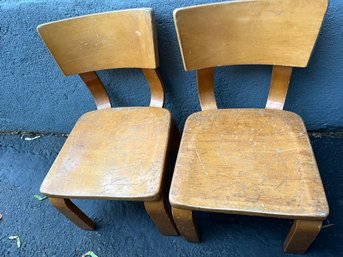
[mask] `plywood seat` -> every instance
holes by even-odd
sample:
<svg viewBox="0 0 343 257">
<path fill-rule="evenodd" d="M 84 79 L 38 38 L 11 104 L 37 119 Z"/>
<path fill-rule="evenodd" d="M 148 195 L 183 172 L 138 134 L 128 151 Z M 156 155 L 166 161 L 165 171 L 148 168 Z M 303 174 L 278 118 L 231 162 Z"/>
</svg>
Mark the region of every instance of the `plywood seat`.
<svg viewBox="0 0 343 257">
<path fill-rule="evenodd" d="M 165 161 L 171 123 L 171 117 L 168 110 L 154 107 L 131 107 L 125 108 L 106 109 L 87 113 L 79 119 L 46 177 L 41 187 L 41 192 L 50 197 L 117 199 L 154 200 L 159 196 Z"/>
<path fill-rule="evenodd" d="M 262 109 L 225 109 L 223 110 L 212 110 L 195 113 L 189 117 L 186 123 L 175 169 L 170 195 L 171 204 L 175 207 L 179 207 L 188 209 L 268 216 L 309 219 L 324 219 L 328 214 L 328 207 L 319 173 L 303 121 L 298 115 L 286 111 Z"/>
</svg>

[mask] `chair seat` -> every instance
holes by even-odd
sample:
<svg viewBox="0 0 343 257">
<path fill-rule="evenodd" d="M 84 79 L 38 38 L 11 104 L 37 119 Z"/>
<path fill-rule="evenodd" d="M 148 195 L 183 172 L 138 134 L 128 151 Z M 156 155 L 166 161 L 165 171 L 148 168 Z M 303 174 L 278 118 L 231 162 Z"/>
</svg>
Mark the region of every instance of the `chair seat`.
<svg viewBox="0 0 343 257">
<path fill-rule="evenodd" d="M 171 116 L 168 110 L 160 108 L 148 107 L 131 107 L 125 108 L 106 109 L 87 113 L 79 119 L 47 175 L 41 187 L 41 192 L 47 196 L 61 198 L 86 198 L 128 200 L 153 200 L 159 197 L 166 158 L 171 122 Z"/>
<path fill-rule="evenodd" d="M 263 109 L 225 109 L 204 111 L 193 114 L 187 119 L 182 138 L 171 187 L 170 194 L 171 206 L 187 209 L 265 216 L 269 216 L 289 218 L 323 219 L 329 214 L 328 205 L 317 166 L 304 123 L 299 116 L 293 113 L 284 111 Z"/>
</svg>

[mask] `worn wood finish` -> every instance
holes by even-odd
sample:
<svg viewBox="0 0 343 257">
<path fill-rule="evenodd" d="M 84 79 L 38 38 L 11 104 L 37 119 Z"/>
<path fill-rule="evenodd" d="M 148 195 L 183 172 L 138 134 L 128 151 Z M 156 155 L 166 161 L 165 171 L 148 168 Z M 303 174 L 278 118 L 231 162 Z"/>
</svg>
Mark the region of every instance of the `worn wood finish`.
<svg viewBox="0 0 343 257">
<path fill-rule="evenodd" d="M 312 243 L 315 240 L 321 229 L 322 221 L 313 221 L 299 220 L 295 220 L 287 237 L 284 243 L 284 251 L 290 253 L 305 253 Z"/>
<path fill-rule="evenodd" d="M 75 205 L 68 199 L 54 198 L 50 198 L 50 201 L 54 207 L 58 210 L 66 217 L 76 225 L 81 228 L 83 229 L 90 230 L 95 230 L 96 226 L 96 224 L 87 216 Z"/>
<path fill-rule="evenodd" d="M 105 109 L 86 113 L 79 119 L 65 143 L 41 186 L 41 192 L 49 197 L 64 198 L 87 198 L 121 200 L 155 200 L 159 198 L 161 189 L 171 124 L 171 117 L 169 111 L 161 108 L 151 107 L 130 107 L 126 108 Z"/>
<path fill-rule="evenodd" d="M 184 209 L 174 208 L 174 206 L 172 209 L 172 213 L 177 227 L 180 233 L 187 241 L 194 242 L 196 243 L 200 241 L 199 236 L 198 229 L 195 222 L 194 223 L 194 218 L 193 211 Z"/>
<path fill-rule="evenodd" d="M 167 235 L 171 236 L 178 235 L 178 231 L 177 230 L 169 208 L 168 203 L 168 199 L 163 195 L 159 200 L 155 201 L 146 201 L 144 202 L 145 208 L 151 219 L 152 219 L 156 226 L 163 235 Z"/>
<path fill-rule="evenodd" d="M 285 244 L 288 252 L 299 252 L 307 249 L 319 231 L 314 228 L 318 221 L 326 218 L 329 212 L 327 201 L 306 129 L 300 117 L 293 113 L 282 111 L 285 101 L 293 67 L 305 67 L 308 62 L 328 5 L 328 0 L 247 0 L 240 0 L 175 9 L 174 18 L 185 70 L 197 70 L 197 75 L 200 105 L 203 111 L 192 115 L 187 119 L 181 141 L 170 192 L 170 197 L 174 218 L 180 233 L 189 241 L 198 242 L 191 214 L 193 210 L 198 210 L 293 219 L 297 220 Z M 228 65 L 254 64 L 274 65 L 266 109 L 251 109 L 217 110 L 214 93 L 214 67 Z M 304 220 L 310 220 L 308 228 Z"/>
<path fill-rule="evenodd" d="M 160 196 L 158 200 L 150 201 L 144 201 L 145 208 L 150 217 L 155 224 L 159 230 L 161 234 L 171 236 L 177 235 L 179 234 L 176 227 L 171 213 L 171 209 L 166 192 L 169 187 L 167 185 L 161 186 Z M 173 136 L 169 138 L 169 142 L 167 152 L 167 157 L 170 151 L 177 150 L 173 148 L 177 147 L 178 149 L 177 143 L 179 143 L 179 138 L 176 137 L 175 132 L 178 132 L 177 128 L 171 119 L 170 134 Z M 164 171 L 166 172 L 168 164 L 167 159 L 164 164 Z M 162 178 L 162 184 L 165 184 L 163 177 Z"/>
<path fill-rule="evenodd" d="M 163 84 L 158 71 L 155 69 L 142 69 L 142 71 L 146 78 L 149 84 L 150 88 L 151 95 L 150 106 L 155 107 L 163 107 L 164 101 L 164 95 Z"/>
<path fill-rule="evenodd" d="M 53 205 L 75 224 L 84 229 L 95 229 L 95 224 L 71 202 L 69 198 L 125 200 L 144 200 L 147 211 L 161 232 L 168 235 L 178 234 L 165 198 L 161 198 L 166 161 L 167 151 L 172 146 L 169 142 L 171 127 L 171 117 L 169 111 L 162 109 L 164 98 L 163 83 L 156 69 L 158 65 L 157 45 L 153 13 L 151 9 L 131 9 L 83 16 L 49 23 L 38 26 L 38 31 L 58 64 L 65 75 L 79 74 L 94 97 L 98 111 L 90 112 L 82 116 L 76 124 L 41 186 L 41 192 L 49 197 Z M 132 107 L 111 109 L 110 101 L 105 89 L 95 71 L 114 68 L 141 68 L 149 83 L 151 94 L 150 107 Z"/>
<path fill-rule="evenodd" d="M 274 66 L 273 68 L 270 89 L 267 101 L 266 108 L 269 109 L 275 109 L 282 110 L 284 106 L 288 90 L 289 83 L 291 78 L 292 71 L 292 67 L 278 66 Z"/>
<path fill-rule="evenodd" d="M 217 108 L 214 91 L 214 68 L 209 68 L 205 69 L 197 70 L 197 77 L 198 93 L 200 104 L 202 110 L 213 110 L 217 109 Z"/>
<path fill-rule="evenodd" d="M 268 1 L 262 0 L 251 0 L 247 1 L 233 1 L 175 9 L 174 18 L 184 64 L 186 70 L 200 69 L 218 66 L 244 64 L 261 64 L 300 67 L 306 67 L 323 20 L 328 4 L 328 0 L 272 0 Z"/>
<path fill-rule="evenodd" d="M 261 109 L 228 109 L 224 110 L 204 111 L 193 114 L 187 119 L 183 134 L 174 172 L 170 193 L 170 201 L 173 207 L 209 211 L 301 219 L 311 219 L 320 220 L 326 218 L 328 214 L 328 207 L 320 176 L 304 124 L 300 117 L 293 113 L 284 111 Z"/>
<path fill-rule="evenodd" d="M 88 72 L 80 74 L 79 74 L 84 83 L 85 83 L 93 96 L 98 110 L 107 108 L 111 108 L 111 105 L 110 100 L 104 87 L 101 81 L 97 75 L 96 72 Z"/>
<path fill-rule="evenodd" d="M 152 9 L 144 8 L 146 9 L 137 9 L 114 11 L 89 15 L 52 22 L 40 25 L 37 29 L 56 61 L 65 75 L 79 74 L 98 70 L 118 68 L 143 68 L 154 69 L 158 67 L 158 61 L 156 35 L 153 16 Z"/>
</svg>

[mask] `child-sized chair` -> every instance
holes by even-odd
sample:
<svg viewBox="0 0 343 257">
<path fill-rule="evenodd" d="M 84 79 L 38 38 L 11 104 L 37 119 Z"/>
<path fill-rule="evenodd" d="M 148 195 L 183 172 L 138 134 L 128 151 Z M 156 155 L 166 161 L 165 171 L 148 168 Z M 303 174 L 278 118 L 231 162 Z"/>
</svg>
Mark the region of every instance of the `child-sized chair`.
<svg viewBox="0 0 343 257">
<path fill-rule="evenodd" d="M 172 126 L 170 112 L 162 108 L 164 97 L 163 86 L 157 71 L 158 63 L 157 45 L 152 9 L 131 9 L 133 10 L 114 11 L 78 17 L 40 25 L 37 30 L 65 75 L 79 74 L 94 97 L 98 110 L 86 113 L 78 120 L 41 186 L 41 192 L 50 198 L 51 204 L 79 227 L 92 230 L 96 227 L 95 223 L 71 202 L 70 198 L 144 201 L 144 207 L 162 234 L 169 235 L 178 235 L 168 207 L 168 202 L 164 195 L 163 179 L 165 174 L 168 148 Z M 141 68 L 150 85 L 151 99 L 149 107 L 112 108 L 106 92 L 95 71 L 115 68 Z"/>
<path fill-rule="evenodd" d="M 174 18 L 185 70 L 196 70 L 200 104 L 202 111 L 192 114 L 186 122 L 177 159 L 170 192 L 170 201 L 175 222 L 180 233 L 189 241 L 198 242 L 199 238 L 193 218 L 193 211 L 206 211 L 283 218 L 295 220 L 284 244 L 284 250 L 288 252 L 301 253 L 305 252 L 320 231 L 322 222 L 328 215 L 329 210 L 321 179 L 304 123 L 297 114 L 282 110 L 284 105 L 293 67 L 306 67 L 322 23 L 328 4 L 328 0 L 242 0 L 175 9 Z M 214 93 L 214 67 L 218 66 L 246 64 L 273 65 L 271 84 L 266 109 L 217 109 Z"/>
</svg>

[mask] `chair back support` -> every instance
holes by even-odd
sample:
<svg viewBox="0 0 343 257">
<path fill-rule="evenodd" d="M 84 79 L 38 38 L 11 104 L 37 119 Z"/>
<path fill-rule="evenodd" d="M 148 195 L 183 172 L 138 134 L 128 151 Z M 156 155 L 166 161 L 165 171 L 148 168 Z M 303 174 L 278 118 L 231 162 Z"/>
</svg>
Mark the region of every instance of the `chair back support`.
<svg viewBox="0 0 343 257">
<path fill-rule="evenodd" d="M 185 69 L 189 70 L 228 65 L 255 64 L 274 65 L 298 67 L 306 67 L 322 23 L 323 18 L 327 8 L 327 0 L 242 0 L 184 8 L 175 10 L 174 17 Z"/>
<path fill-rule="evenodd" d="M 65 75 L 79 74 L 91 71 L 118 68 L 156 68 L 158 65 L 158 60 L 156 48 L 156 39 L 152 13 L 152 9 L 131 9 L 133 10 L 115 11 L 89 15 L 48 23 L 38 26 L 37 30 Z"/>
<path fill-rule="evenodd" d="M 217 108 L 213 91 L 213 67 L 219 66 L 252 64 L 269 65 L 274 65 L 270 92 L 266 107 L 271 108 L 282 109 L 284 104 L 291 75 L 292 67 L 306 67 L 318 35 L 328 4 L 328 0 L 241 0 L 202 5 L 177 9 L 174 12 L 174 19 L 185 70 L 197 70 L 198 83 L 200 103 L 203 110 Z"/>
<path fill-rule="evenodd" d="M 50 52 L 65 75 L 79 74 L 88 87 L 95 99 L 98 109 L 107 108 L 111 107 L 109 99 L 105 90 L 95 71 L 100 70 L 119 68 L 142 68 L 151 88 L 151 100 L 150 105 L 155 106 L 162 107 L 164 95 L 162 83 L 155 69 L 158 67 L 158 62 L 157 41 L 155 29 L 153 11 L 149 8 L 135 9 L 107 12 L 89 15 L 62 20 L 39 25 L 37 30 Z"/>
</svg>

